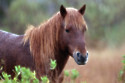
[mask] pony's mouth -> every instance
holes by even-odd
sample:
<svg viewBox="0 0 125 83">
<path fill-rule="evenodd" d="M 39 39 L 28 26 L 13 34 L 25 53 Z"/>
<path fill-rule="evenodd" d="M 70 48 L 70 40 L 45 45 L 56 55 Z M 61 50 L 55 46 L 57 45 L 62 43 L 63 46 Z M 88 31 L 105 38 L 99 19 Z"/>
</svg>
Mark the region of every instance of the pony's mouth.
<svg viewBox="0 0 125 83">
<path fill-rule="evenodd" d="M 73 53 L 73 57 L 75 61 L 78 65 L 85 65 L 88 61 L 88 50 L 86 54 L 86 55 L 81 54 L 80 52 L 75 52 Z"/>
</svg>

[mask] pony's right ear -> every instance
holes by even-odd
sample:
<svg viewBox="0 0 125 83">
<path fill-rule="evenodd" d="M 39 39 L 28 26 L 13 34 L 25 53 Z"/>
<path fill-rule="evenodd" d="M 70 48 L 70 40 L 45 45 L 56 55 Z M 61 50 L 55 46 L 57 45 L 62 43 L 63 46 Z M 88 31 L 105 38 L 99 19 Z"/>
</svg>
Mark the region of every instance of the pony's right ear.
<svg viewBox="0 0 125 83">
<path fill-rule="evenodd" d="M 60 13 L 63 18 L 65 18 L 65 17 L 67 13 L 66 9 L 62 4 L 60 7 Z"/>
<path fill-rule="evenodd" d="M 80 14 L 81 13 L 83 15 L 84 15 L 86 7 L 86 4 L 84 5 L 78 10 Z"/>
</svg>

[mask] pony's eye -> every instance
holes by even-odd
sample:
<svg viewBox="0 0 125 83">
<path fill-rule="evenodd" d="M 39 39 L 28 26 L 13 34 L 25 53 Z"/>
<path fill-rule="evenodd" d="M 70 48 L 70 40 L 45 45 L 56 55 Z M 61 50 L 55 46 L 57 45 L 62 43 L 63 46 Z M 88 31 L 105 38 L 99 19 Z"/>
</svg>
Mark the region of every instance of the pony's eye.
<svg viewBox="0 0 125 83">
<path fill-rule="evenodd" d="M 69 30 L 68 29 L 64 30 L 68 33 L 69 33 Z"/>
</svg>

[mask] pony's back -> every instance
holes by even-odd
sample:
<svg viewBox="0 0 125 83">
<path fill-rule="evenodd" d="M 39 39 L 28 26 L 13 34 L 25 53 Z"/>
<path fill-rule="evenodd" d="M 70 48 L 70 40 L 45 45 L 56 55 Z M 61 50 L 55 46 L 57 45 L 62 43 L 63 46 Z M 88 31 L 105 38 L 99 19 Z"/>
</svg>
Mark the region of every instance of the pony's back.
<svg viewBox="0 0 125 83">
<path fill-rule="evenodd" d="M 29 68 L 34 69 L 34 65 L 32 57 L 29 50 L 29 46 L 28 41 L 24 46 L 22 40 L 23 39 L 23 35 L 19 36 L 21 35 L 18 35 L 10 33 L 3 31 L 0 30 L 0 67 L 3 67 L 3 70 L 9 74 L 11 74 L 13 78 L 14 74 L 15 73 L 11 70 L 14 70 L 14 66 L 17 65 L 25 66 L 26 67 L 31 67 Z M 3 72 L 1 71 L 0 71 L 1 74 Z M 29 62 L 30 60 L 30 64 Z"/>
</svg>

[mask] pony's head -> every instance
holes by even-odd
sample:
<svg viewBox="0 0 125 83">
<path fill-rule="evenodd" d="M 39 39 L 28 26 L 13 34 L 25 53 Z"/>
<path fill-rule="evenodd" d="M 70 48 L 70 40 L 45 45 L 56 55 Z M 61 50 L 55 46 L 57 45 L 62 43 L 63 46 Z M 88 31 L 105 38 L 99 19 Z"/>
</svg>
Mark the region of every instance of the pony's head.
<svg viewBox="0 0 125 83">
<path fill-rule="evenodd" d="M 83 17 L 86 7 L 86 5 L 83 5 L 79 10 L 72 8 L 66 8 L 62 5 L 61 4 L 60 11 L 61 17 L 63 18 L 62 25 L 63 28 L 62 32 L 62 36 L 60 37 L 61 47 L 63 50 L 67 50 L 67 54 L 73 57 L 77 64 L 82 65 L 86 64 L 86 63 L 88 59 L 88 52 L 86 51 L 85 44 L 85 39 L 84 34 L 87 29 L 87 26 L 85 21 Z"/>
</svg>

